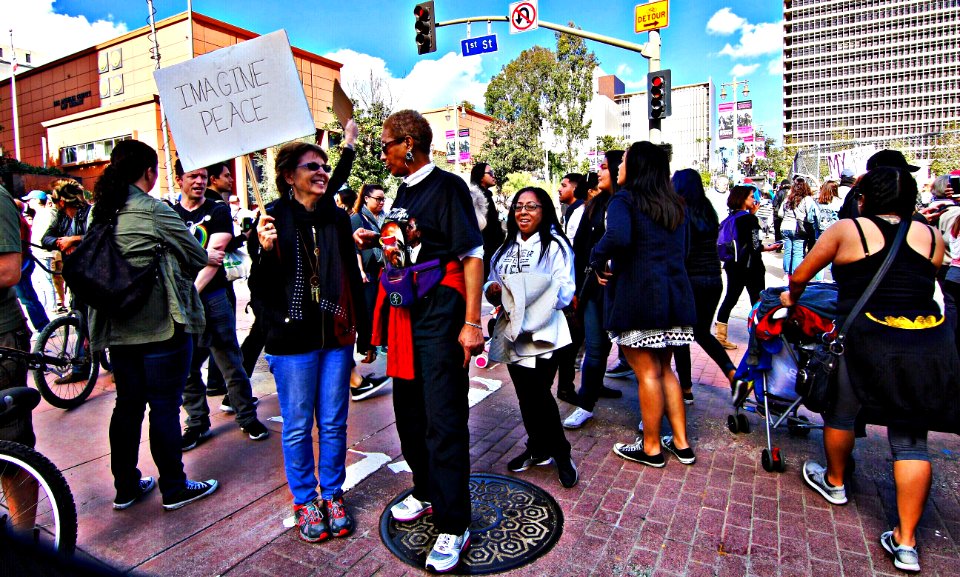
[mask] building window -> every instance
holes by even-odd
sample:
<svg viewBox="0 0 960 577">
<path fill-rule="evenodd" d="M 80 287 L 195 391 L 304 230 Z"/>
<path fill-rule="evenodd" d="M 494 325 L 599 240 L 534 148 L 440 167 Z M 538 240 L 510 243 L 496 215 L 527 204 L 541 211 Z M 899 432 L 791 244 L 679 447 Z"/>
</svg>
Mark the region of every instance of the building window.
<svg viewBox="0 0 960 577">
<path fill-rule="evenodd" d="M 25 54 L 25 62 L 29 64 L 30 62 L 31 64 L 31 57 L 33 56 L 29 52 Z"/>
<path fill-rule="evenodd" d="M 126 135 L 118 137 L 111 138 L 75 145 L 67 146 L 60 149 L 60 156 L 61 164 L 67 164 L 109 160 L 110 156 L 115 145 L 121 141 L 130 139 L 132 135 Z"/>
</svg>

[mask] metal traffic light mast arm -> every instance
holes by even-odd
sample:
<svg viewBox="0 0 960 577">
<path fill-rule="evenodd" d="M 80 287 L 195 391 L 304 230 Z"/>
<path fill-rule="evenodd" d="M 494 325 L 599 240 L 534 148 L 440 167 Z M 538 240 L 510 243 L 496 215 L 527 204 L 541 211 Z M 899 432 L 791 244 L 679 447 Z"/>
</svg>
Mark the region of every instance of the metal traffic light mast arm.
<svg viewBox="0 0 960 577">
<path fill-rule="evenodd" d="M 655 50 L 656 54 L 652 54 L 646 45 L 639 45 L 614 38 L 570 27 L 539 20 L 537 24 L 541 27 L 618 47 L 639 53 L 648 58 L 659 57 L 659 37 L 655 43 L 656 48 L 650 47 L 651 50 Z M 436 23 L 436 27 L 440 27 L 475 22 L 490 22 L 495 21 L 508 22 L 508 16 L 481 16 L 455 19 Z"/>
</svg>

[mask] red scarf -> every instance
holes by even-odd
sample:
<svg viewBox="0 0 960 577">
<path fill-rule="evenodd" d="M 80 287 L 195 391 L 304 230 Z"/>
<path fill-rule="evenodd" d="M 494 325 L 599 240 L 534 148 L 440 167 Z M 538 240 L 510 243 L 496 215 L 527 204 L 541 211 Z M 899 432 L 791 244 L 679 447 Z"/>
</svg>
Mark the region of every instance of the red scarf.
<svg viewBox="0 0 960 577">
<path fill-rule="evenodd" d="M 388 350 L 386 375 L 397 379 L 410 380 L 415 378 L 411 314 L 409 307 L 393 307 L 387 301 L 387 294 L 384 286 L 380 284 L 373 317 L 373 332 L 371 341 L 373 345 L 384 345 L 384 314 L 387 314 L 386 341 Z M 457 259 L 446 263 L 443 279 L 438 284 L 455 289 L 465 299 L 467 299 L 465 279 L 462 263 Z"/>
</svg>

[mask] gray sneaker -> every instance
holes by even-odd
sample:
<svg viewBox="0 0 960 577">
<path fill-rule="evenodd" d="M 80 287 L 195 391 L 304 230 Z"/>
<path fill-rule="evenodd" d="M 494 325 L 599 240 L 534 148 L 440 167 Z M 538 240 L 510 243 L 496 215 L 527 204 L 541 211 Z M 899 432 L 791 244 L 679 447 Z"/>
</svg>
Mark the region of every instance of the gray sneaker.
<svg viewBox="0 0 960 577">
<path fill-rule="evenodd" d="M 886 531 L 880 535 L 880 543 L 888 553 L 892 556 L 895 567 L 901 570 L 905 571 L 920 572 L 919 557 L 915 548 L 895 543 L 893 535 L 893 531 Z"/>
<path fill-rule="evenodd" d="M 815 462 L 811 461 L 806 461 L 803 466 L 802 472 L 803 478 L 808 485 L 819 493 L 829 502 L 836 505 L 843 505 L 847 503 L 847 499 L 844 485 L 834 487 L 828 484 L 826 480 L 826 468 Z"/>
<path fill-rule="evenodd" d="M 470 532 L 468 528 L 463 535 L 457 535 L 441 533 L 438 537 L 432 550 L 428 555 L 425 566 L 429 570 L 440 573 L 451 571 L 458 565 L 461 553 L 469 547 L 470 541 Z"/>
</svg>

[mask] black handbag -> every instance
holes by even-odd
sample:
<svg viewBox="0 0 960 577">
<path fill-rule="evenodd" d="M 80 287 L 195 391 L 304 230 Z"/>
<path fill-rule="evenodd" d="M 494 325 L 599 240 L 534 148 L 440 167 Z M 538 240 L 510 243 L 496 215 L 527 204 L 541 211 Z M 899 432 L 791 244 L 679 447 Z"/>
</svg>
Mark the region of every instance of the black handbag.
<svg viewBox="0 0 960 577">
<path fill-rule="evenodd" d="M 801 348 L 802 360 L 797 375 L 795 390 L 803 399 L 804 406 L 813 412 L 822 413 L 828 408 L 832 399 L 831 392 L 833 390 L 844 349 L 845 336 L 886 273 L 905 238 L 910 226 L 910 219 L 902 219 L 901 224 L 888 254 L 868 286 L 844 321 L 842 327 L 833 340 L 817 342 L 812 349 Z"/>
<path fill-rule="evenodd" d="M 82 302 L 101 313 L 120 318 L 128 317 L 141 310 L 160 278 L 160 262 L 164 246 L 162 240 L 158 243 L 152 260 L 147 266 L 134 266 L 122 255 L 115 241 L 116 216 L 110 222 L 91 224 L 74 251 L 64 256 L 62 276 L 67 285 Z"/>
</svg>

